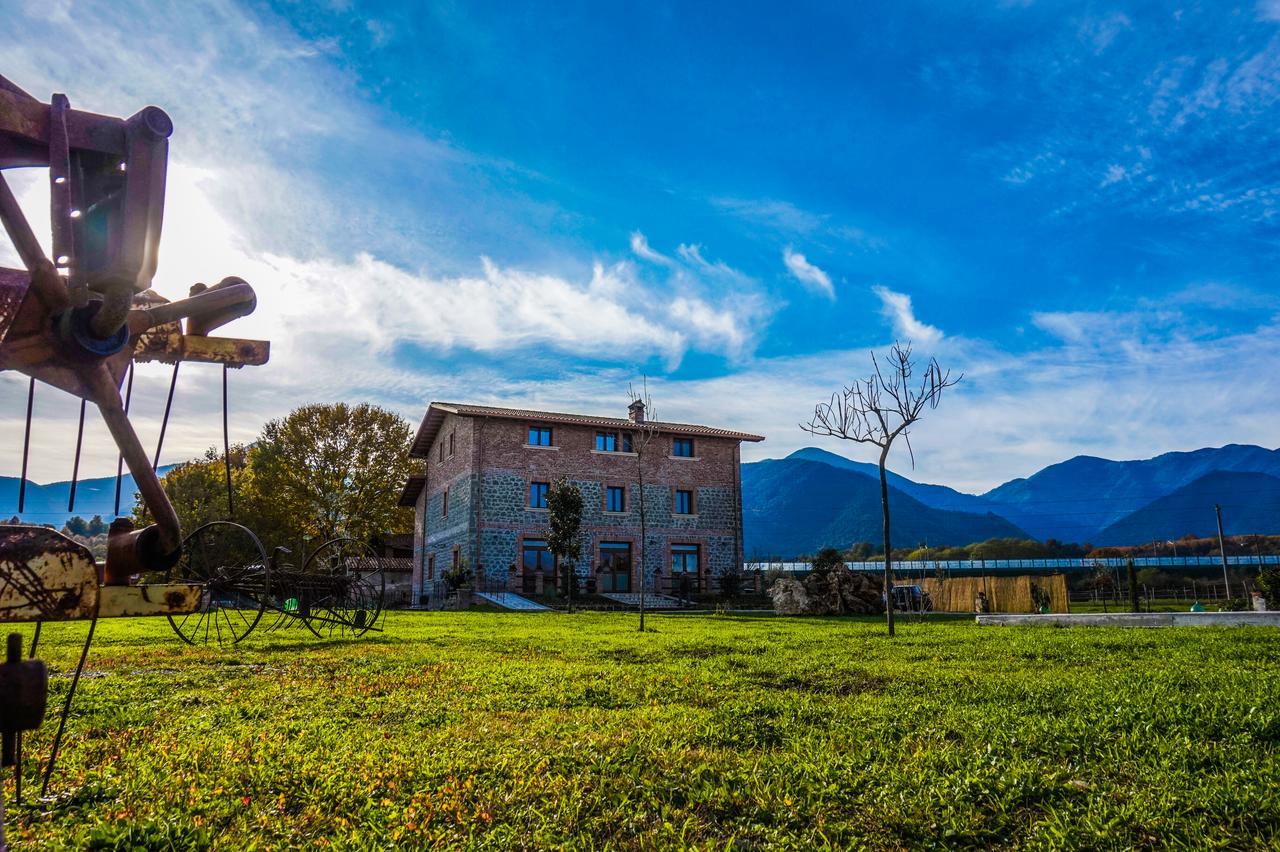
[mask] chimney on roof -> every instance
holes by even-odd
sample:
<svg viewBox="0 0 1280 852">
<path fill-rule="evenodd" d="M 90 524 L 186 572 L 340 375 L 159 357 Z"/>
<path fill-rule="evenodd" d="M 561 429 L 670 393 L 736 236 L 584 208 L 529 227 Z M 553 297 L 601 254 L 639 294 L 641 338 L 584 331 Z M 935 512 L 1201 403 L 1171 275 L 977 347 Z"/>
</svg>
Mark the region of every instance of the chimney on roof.
<svg viewBox="0 0 1280 852">
<path fill-rule="evenodd" d="M 641 399 L 637 398 L 628 405 L 628 416 L 631 421 L 638 424 L 645 422 L 645 404 Z"/>
</svg>

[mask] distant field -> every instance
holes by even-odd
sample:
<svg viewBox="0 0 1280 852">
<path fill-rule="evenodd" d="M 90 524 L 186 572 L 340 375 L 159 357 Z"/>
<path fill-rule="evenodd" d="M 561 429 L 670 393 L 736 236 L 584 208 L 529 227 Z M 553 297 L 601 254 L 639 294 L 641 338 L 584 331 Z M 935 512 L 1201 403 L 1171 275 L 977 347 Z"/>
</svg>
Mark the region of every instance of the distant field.
<svg viewBox="0 0 1280 852">
<path fill-rule="evenodd" d="M 192 649 L 177 643 L 164 620 L 103 622 L 71 723 L 56 787 L 65 797 L 53 812 L 9 809 L 9 833 L 29 848 L 230 848 L 329 845 L 340 848 L 453 845 L 502 849 L 556 846 L 644 848 L 688 846 L 905 848 L 923 846 L 1273 848 L 1280 844 L 1280 633 L 1262 628 L 1155 630 L 979 628 L 970 622 L 906 623 L 892 642 L 877 620 L 788 620 L 770 617 L 657 616 L 651 633 L 637 634 L 634 614 L 393 613 L 381 637 L 349 642 L 319 641 L 297 634 L 258 634 L 236 649 Z M 71 667 L 84 624 L 46 629 L 43 651 L 60 670 Z M 32 750 L 44 753 L 51 732 L 48 725 Z"/>
</svg>

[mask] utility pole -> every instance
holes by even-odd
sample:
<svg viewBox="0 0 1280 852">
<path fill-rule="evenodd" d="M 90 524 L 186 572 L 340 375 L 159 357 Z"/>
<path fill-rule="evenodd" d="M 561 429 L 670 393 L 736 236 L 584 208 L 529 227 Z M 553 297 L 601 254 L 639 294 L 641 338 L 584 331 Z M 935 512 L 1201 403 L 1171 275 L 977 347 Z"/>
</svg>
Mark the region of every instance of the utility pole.
<svg viewBox="0 0 1280 852">
<path fill-rule="evenodd" d="M 1215 504 L 1218 536 L 1224 580 L 1224 598 L 1230 600 L 1230 590 L 1228 574 L 1228 565 L 1225 550 L 1221 508 L 1219 504 Z"/>
</svg>

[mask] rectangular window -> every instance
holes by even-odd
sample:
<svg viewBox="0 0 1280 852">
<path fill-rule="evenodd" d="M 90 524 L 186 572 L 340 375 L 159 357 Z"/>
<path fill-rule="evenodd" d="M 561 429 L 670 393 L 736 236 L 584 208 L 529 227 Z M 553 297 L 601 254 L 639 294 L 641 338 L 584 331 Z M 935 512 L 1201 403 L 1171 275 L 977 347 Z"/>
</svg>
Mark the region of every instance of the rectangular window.
<svg viewBox="0 0 1280 852">
<path fill-rule="evenodd" d="M 609 431 L 597 431 L 595 439 L 595 450 L 602 452 L 632 452 L 632 437 L 630 433 L 621 433 Z"/>
<path fill-rule="evenodd" d="M 672 455 L 676 457 L 685 457 L 692 458 L 694 455 L 694 442 L 692 438 L 682 438 L 678 437 L 673 439 L 672 446 Z"/>
<path fill-rule="evenodd" d="M 452 567 L 456 570 L 460 565 L 460 548 L 456 545 L 452 551 Z"/>
<path fill-rule="evenodd" d="M 621 513 L 626 511 L 626 491 L 624 487 L 618 486 L 608 486 L 606 490 L 606 511 Z"/>
<path fill-rule="evenodd" d="M 554 575 L 555 560 L 549 549 L 545 540 L 536 540 L 528 539 L 523 541 L 522 550 L 522 565 L 527 572 Z"/>
<path fill-rule="evenodd" d="M 449 456 L 451 457 L 455 454 L 456 444 L 456 430 L 450 432 L 449 439 Z"/>
<path fill-rule="evenodd" d="M 672 544 L 671 549 L 671 570 L 673 575 L 697 575 L 699 570 L 699 546 L 695 544 Z"/>
<path fill-rule="evenodd" d="M 447 517 L 448 513 L 449 492 L 447 488 L 442 493 L 442 517 Z"/>
<path fill-rule="evenodd" d="M 544 509 L 548 508 L 548 497 L 549 483 L 543 482 L 531 482 L 529 486 L 529 507 L 536 509 Z"/>
<path fill-rule="evenodd" d="M 552 431 L 551 427 L 531 426 L 528 429 L 528 446 L 552 446 Z"/>
<path fill-rule="evenodd" d="M 694 514 L 694 506 L 693 491 L 689 490 L 675 490 L 675 503 L 674 514 L 689 515 Z"/>
<path fill-rule="evenodd" d="M 438 461 L 442 462 L 444 459 L 445 443 L 442 437 L 438 445 Z"/>
<path fill-rule="evenodd" d="M 429 554 L 427 562 L 427 576 L 430 581 L 435 579 L 435 554 Z"/>
</svg>

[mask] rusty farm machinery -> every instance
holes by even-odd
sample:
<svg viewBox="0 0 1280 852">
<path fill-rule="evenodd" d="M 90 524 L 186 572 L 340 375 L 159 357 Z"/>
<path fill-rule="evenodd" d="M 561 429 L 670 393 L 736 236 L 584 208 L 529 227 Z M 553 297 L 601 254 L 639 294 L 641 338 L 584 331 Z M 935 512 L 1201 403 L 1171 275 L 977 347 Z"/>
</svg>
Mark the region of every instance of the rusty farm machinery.
<svg viewBox="0 0 1280 852">
<path fill-rule="evenodd" d="M 106 560 L 100 566 L 87 548 L 47 527 L 0 524 L 0 622 L 35 624 L 29 652 L 20 633 L 8 636 L 7 662 L 0 663 L 0 732 L 3 736 L 2 766 L 13 766 L 21 799 L 22 732 L 35 729 L 44 718 L 49 675 L 36 654 L 41 622 L 84 620 L 91 624 L 44 770 L 45 793 L 75 689 L 99 617 L 167 615 L 180 638 L 190 643 L 239 642 L 270 612 L 276 625 L 302 625 L 317 635 L 361 635 L 375 626 L 382 607 L 382 575 L 378 557 L 363 543 L 340 538 L 323 543 L 296 569 L 283 564 L 284 550 L 269 556 L 251 530 L 227 520 L 207 524 L 185 536 L 155 469 L 159 455 L 149 458 L 130 422 L 128 410 L 135 362 L 157 362 L 174 365 L 164 423 L 168 418 L 178 366 L 185 361 L 221 365 L 223 372 L 223 450 L 227 455 L 226 370 L 268 362 L 269 342 L 211 336 L 211 332 L 254 311 L 257 297 L 249 283 L 231 276 L 212 286 L 195 284 L 186 298 L 169 301 L 153 291 L 162 221 L 171 119 L 152 105 L 125 119 L 72 109 L 64 94 L 43 103 L 0 76 L 0 220 L 24 268 L 0 270 L 0 370 L 15 370 L 30 377 L 21 487 L 25 488 L 33 396 L 38 381 L 81 399 L 81 439 L 87 402 L 96 405 L 118 450 L 117 483 L 126 464 L 153 524 L 138 528 L 126 517 L 117 517 L 109 527 Z M 3 174 L 18 167 L 48 169 L 52 258 L 46 255 Z M 229 458 L 226 463 L 229 514 L 232 495 Z"/>
</svg>

